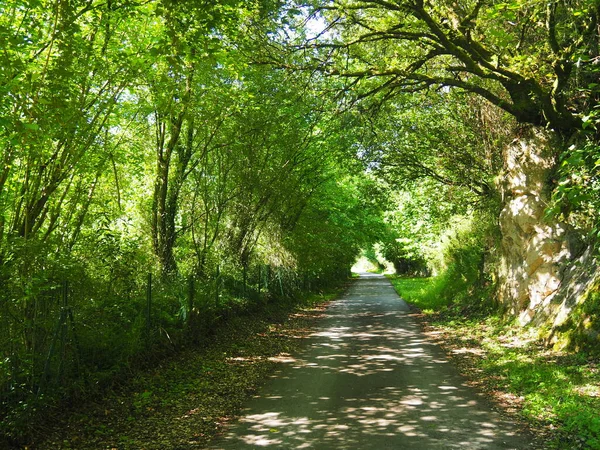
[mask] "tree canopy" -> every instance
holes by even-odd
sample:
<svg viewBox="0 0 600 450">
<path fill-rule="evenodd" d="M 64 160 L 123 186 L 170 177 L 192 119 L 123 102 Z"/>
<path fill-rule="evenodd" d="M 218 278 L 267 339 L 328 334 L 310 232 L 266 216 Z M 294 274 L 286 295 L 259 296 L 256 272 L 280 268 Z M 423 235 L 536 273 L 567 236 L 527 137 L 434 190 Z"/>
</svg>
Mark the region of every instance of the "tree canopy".
<svg viewBox="0 0 600 450">
<path fill-rule="evenodd" d="M 580 233 L 600 235 L 598 166 L 600 3 L 596 0 L 434 0 L 225 0 L 216 2 L 205 0 L 14 0 L 0 3 L 0 402 L 1 431 L 18 439 L 37 406 L 97 383 L 153 350 L 192 341 L 223 317 L 347 281 L 349 269 L 361 251 L 375 246 L 406 273 L 428 274 L 446 271 L 482 287 L 498 280 L 500 217 L 513 193 L 505 186 L 509 144 L 522 138 L 520 124 L 542 130 L 556 139 L 541 192 L 533 195 L 548 219 L 564 221 Z"/>
<path fill-rule="evenodd" d="M 349 79 L 348 86 L 358 98 L 378 93 L 386 99 L 401 91 L 412 92 L 432 88 L 451 87 L 475 93 L 514 116 L 517 120 L 538 125 L 548 124 L 555 129 L 571 133 L 581 124 L 583 117 L 592 111 L 597 101 L 598 23 L 599 11 L 597 2 L 482 1 L 442 2 L 377 0 L 334 0 L 310 3 L 312 17 L 322 18 L 327 25 L 326 32 L 298 46 L 301 51 L 320 49 L 311 55 L 315 64 L 328 72 Z"/>
</svg>

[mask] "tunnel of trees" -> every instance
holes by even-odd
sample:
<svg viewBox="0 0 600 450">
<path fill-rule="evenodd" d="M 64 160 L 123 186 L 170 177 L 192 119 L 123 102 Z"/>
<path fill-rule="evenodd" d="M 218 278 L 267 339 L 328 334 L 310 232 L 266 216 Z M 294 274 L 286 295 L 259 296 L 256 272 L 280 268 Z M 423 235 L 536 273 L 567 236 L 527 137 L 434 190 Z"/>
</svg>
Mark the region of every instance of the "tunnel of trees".
<svg viewBox="0 0 600 450">
<path fill-rule="evenodd" d="M 548 343 L 597 345 L 600 328 L 597 265 L 600 195 L 600 108 L 600 3 L 596 0 L 316 0 L 300 2 L 277 0 L 8 0 L 0 3 L 0 412 L 5 432 L 20 428 L 48 396 L 70 396 L 110 377 L 146 352 L 199 339 L 212 323 L 227 315 L 343 282 L 361 249 L 376 247 L 401 273 L 445 276 L 457 290 L 447 292 L 469 302 L 492 304 L 525 326 L 539 327 Z"/>
</svg>

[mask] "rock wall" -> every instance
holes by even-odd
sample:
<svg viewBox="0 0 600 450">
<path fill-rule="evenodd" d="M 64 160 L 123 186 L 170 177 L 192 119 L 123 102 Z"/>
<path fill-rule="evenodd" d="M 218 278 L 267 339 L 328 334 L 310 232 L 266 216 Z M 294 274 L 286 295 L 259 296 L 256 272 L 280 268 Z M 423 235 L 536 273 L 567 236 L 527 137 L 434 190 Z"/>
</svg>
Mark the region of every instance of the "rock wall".
<svg viewBox="0 0 600 450">
<path fill-rule="evenodd" d="M 557 146 L 561 144 L 546 130 L 533 127 L 524 127 L 517 131 L 519 136 L 504 150 L 504 169 L 499 181 L 503 207 L 499 220 L 501 235 L 500 263 L 499 268 L 499 299 L 511 314 L 519 316 L 520 323 L 524 325 L 530 322 L 551 303 L 553 298 L 560 290 L 563 280 L 563 270 L 576 255 L 571 232 L 565 224 L 545 219 L 545 210 L 551 195 L 549 182 L 556 164 Z"/>
<path fill-rule="evenodd" d="M 594 247 L 588 247 L 582 255 L 570 262 L 568 266 L 562 271 L 561 287 L 550 300 L 544 311 L 537 312 L 531 323 L 546 332 L 542 335 L 548 343 L 560 347 L 576 348 L 587 347 L 596 351 L 600 342 L 600 276 L 598 264 Z"/>
<path fill-rule="evenodd" d="M 498 182 L 498 188 L 502 196 L 502 209 L 499 219 L 501 235 L 500 256 L 498 270 L 499 300 L 511 315 L 518 317 L 520 324 L 533 326 L 539 329 L 540 335 L 549 343 L 564 347 L 597 346 L 600 342 L 600 266 L 595 248 L 585 244 L 583 237 L 564 223 L 548 218 L 545 213 L 551 194 L 551 182 L 561 144 L 549 131 L 532 127 L 524 127 L 519 130 L 518 137 L 504 151 L 504 168 Z"/>
</svg>

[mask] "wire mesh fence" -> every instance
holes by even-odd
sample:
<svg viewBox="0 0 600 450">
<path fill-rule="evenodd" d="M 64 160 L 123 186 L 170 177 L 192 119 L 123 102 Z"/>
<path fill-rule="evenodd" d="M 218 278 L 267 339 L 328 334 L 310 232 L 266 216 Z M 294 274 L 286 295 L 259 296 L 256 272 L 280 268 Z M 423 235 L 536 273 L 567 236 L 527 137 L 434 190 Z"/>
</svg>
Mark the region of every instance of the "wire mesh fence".
<svg viewBox="0 0 600 450">
<path fill-rule="evenodd" d="M 200 343 L 218 323 L 234 315 L 265 307 L 270 302 L 292 301 L 299 293 L 323 288 L 329 280 L 309 272 L 299 273 L 286 268 L 257 264 L 244 267 L 217 267 L 213 274 L 202 278 L 178 276 L 166 280 L 151 273 L 131 271 L 132 276 L 100 280 L 96 277 L 82 276 L 82 272 L 57 274 L 35 283 L 12 283 L 0 292 L 0 417 L 5 428 L 21 428 L 31 412 L 49 396 L 75 397 L 88 391 L 91 385 L 110 381 L 118 373 L 151 356 L 158 357 L 163 353 L 191 342 Z"/>
</svg>

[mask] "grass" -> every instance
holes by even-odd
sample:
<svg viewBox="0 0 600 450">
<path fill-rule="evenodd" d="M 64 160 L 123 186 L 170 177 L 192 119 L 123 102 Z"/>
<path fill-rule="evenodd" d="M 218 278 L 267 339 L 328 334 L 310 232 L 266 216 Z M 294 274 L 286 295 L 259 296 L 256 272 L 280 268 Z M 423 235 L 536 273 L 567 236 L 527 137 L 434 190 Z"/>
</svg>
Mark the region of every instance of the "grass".
<svg viewBox="0 0 600 450">
<path fill-rule="evenodd" d="M 435 278 L 405 278 L 394 275 L 387 275 L 388 279 L 392 282 L 396 290 L 401 297 L 412 305 L 415 306 L 427 314 L 433 313 L 448 305 L 447 299 L 437 294 L 439 284 Z"/>
<path fill-rule="evenodd" d="M 456 363 L 464 374 L 509 411 L 513 412 L 537 431 L 544 443 L 544 448 L 577 449 L 600 449 L 600 360 L 596 357 L 582 353 L 549 350 L 537 340 L 535 330 L 521 328 L 507 319 L 494 314 L 469 315 L 469 309 L 462 301 L 460 306 L 447 305 L 433 294 L 439 287 L 434 279 L 392 277 L 391 281 L 400 295 L 407 301 L 422 310 L 420 318 L 425 329 L 432 332 Z"/>
</svg>

